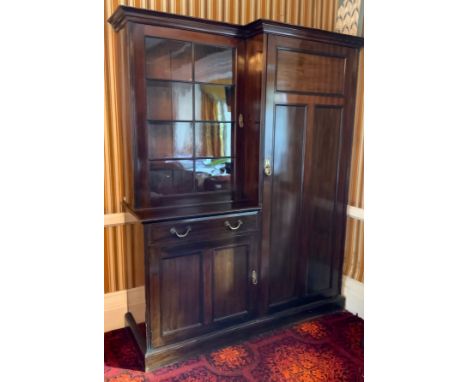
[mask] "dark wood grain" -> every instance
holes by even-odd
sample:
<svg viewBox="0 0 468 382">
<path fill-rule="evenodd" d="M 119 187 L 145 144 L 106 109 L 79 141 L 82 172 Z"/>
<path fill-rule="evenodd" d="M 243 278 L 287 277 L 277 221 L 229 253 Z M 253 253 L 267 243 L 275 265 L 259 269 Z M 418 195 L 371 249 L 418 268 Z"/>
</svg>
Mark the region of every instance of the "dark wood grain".
<svg viewBox="0 0 468 382">
<path fill-rule="evenodd" d="M 219 238 L 226 235 L 241 234 L 258 230 L 259 224 L 259 217 L 257 212 L 240 213 L 224 215 L 221 217 L 214 216 L 210 217 L 185 219 L 154 224 L 148 226 L 148 239 L 150 244 L 167 242 L 172 243 L 182 243 L 205 237 L 214 237 Z M 179 238 L 173 233 L 171 233 L 171 228 L 175 228 L 179 232 L 185 232 L 190 226 L 190 232 L 185 238 Z M 225 223 L 228 222 L 233 226 L 237 226 L 241 222 L 240 228 L 234 231 L 230 230 Z"/>
<path fill-rule="evenodd" d="M 249 282 L 250 271 L 258 271 L 257 244 L 257 216 L 253 214 L 234 214 L 220 218 L 179 221 L 150 224 L 145 226 L 145 235 L 149 260 L 146 270 L 149 287 L 150 306 L 146 310 L 151 329 L 149 336 L 153 348 L 173 343 L 244 321 L 253 316 L 256 286 Z M 185 237 L 179 238 L 170 231 L 173 227 L 181 234 L 185 233 L 190 226 L 191 231 Z M 226 226 L 225 222 L 229 222 L 236 229 L 240 220 L 244 229 L 233 230 Z M 166 233 L 171 235 L 165 238 Z"/>
<path fill-rule="evenodd" d="M 132 65 L 134 61 L 130 59 L 132 50 L 130 46 L 131 36 L 130 27 L 118 33 L 118 43 L 116 49 L 120 66 L 119 81 L 120 79 L 120 90 L 118 99 L 119 103 L 122 121 L 123 164 L 123 169 L 125 176 L 123 176 L 123 185 L 126 204 L 135 206 L 135 183 L 134 166 L 135 160 L 134 133 L 133 129 L 135 125 L 133 110 L 133 105 L 132 94 L 134 83 Z"/>
<path fill-rule="evenodd" d="M 343 308 L 344 300 L 340 294 L 357 73 L 358 49 L 364 41 L 360 38 L 262 20 L 243 26 L 207 21 L 120 6 L 109 20 L 119 34 L 119 54 L 122 65 L 122 103 L 126 203 L 122 206 L 144 223 L 146 324 L 146 340 L 137 337 L 147 370 L 169 363 L 195 353 L 243 339 L 250 335 L 303 317 Z M 263 172 L 266 158 L 270 161 L 272 172 L 270 177 Z M 126 317 L 130 327 L 136 326 L 132 318 Z"/>
<path fill-rule="evenodd" d="M 311 93 L 316 94 L 330 94 L 343 95 L 344 89 L 344 84 L 345 68 L 346 62 L 345 58 L 280 49 L 277 52 L 276 91 Z"/>
<path fill-rule="evenodd" d="M 128 43 L 130 47 L 130 67 L 129 72 L 131 87 L 128 101 L 130 104 L 130 112 L 132 115 L 131 123 L 133 159 L 134 191 L 134 207 L 148 206 L 150 201 L 149 188 L 148 153 L 147 136 L 148 138 L 146 120 L 147 106 L 146 81 L 144 73 L 146 65 L 144 40 L 145 36 L 144 31 L 144 26 L 131 24 L 129 27 L 129 34 Z"/>
<path fill-rule="evenodd" d="M 161 265 L 159 248 L 148 246 L 145 247 L 145 292 L 146 310 L 145 314 L 146 320 L 146 341 L 148 350 L 163 345 L 163 341 L 161 323 L 162 309 L 160 301 L 161 301 Z M 149 227 L 145 225 L 145 243 L 147 240 Z"/>
<path fill-rule="evenodd" d="M 243 127 L 238 126 L 237 130 L 238 134 L 237 151 L 239 158 L 239 183 L 242 188 L 242 193 L 239 198 L 253 201 L 255 203 L 259 203 L 260 197 L 259 179 L 260 173 L 260 136 L 262 115 L 261 111 L 262 105 L 262 87 L 263 71 L 265 63 L 263 43 L 267 36 L 259 35 L 250 39 L 245 42 L 245 55 L 242 60 L 245 64 L 243 74 L 238 82 L 242 85 L 239 89 L 240 96 L 238 98 L 243 117 Z"/>
<path fill-rule="evenodd" d="M 300 222 L 302 198 L 302 178 L 305 151 L 304 146 L 306 127 L 306 110 L 304 106 L 294 106 L 276 105 L 274 112 L 274 130 L 273 153 L 270 159 L 273 170 L 271 182 L 272 194 L 271 198 L 270 251 L 270 264 L 269 275 L 270 279 L 269 294 L 269 305 L 276 305 L 283 302 L 287 302 L 298 297 L 296 287 L 297 279 L 297 265 L 301 254 L 299 243 L 301 231 Z"/>
<path fill-rule="evenodd" d="M 214 263 L 213 258 L 213 250 L 204 250 L 203 253 L 203 304 L 204 311 L 203 316 L 203 322 L 205 326 L 209 326 L 213 321 L 214 316 L 213 313 L 213 285 L 214 281 L 213 274 Z"/>
<path fill-rule="evenodd" d="M 144 356 L 147 348 L 145 339 L 142 335 L 134 318 L 132 314 L 128 312 L 128 313 L 125 314 L 125 321 L 128 326 L 130 329 L 137 343 L 139 349 L 142 355 Z"/>
<path fill-rule="evenodd" d="M 303 216 L 303 230 L 309 234 L 305 237 L 305 247 L 304 252 L 308 256 L 306 282 L 306 294 L 311 295 L 332 288 L 332 270 L 334 266 L 334 251 L 335 243 L 334 234 L 336 207 L 336 198 L 342 141 L 342 107 L 316 105 L 314 112 L 314 129 L 310 139 L 310 151 L 307 160 L 311 163 L 310 170 L 305 174 L 304 193 L 308 196 L 304 201 L 304 210 L 309 212 Z"/>
<path fill-rule="evenodd" d="M 161 321 L 162 325 L 162 334 L 166 335 L 172 332 L 187 330 L 202 324 L 202 260 L 201 253 L 192 253 L 190 250 L 189 253 L 178 252 L 174 254 L 166 253 L 162 253 L 161 266 L 161 290 L 160 294 L 161 298 L 162 314 Z"/>
<path fill-rule="evenodd" d="M 247 245 L 239 245 L 216 248 L 213 251 L 213 306 L 214 310 L 213 319 L 218 320 L 228 318 L 233 315 L 246 313 L 248 309 L 248 299 L 249 271 L 248 267 L 249 261 L 249 249 Z"/>
<path fill-rule="evenodd" d="M 262 267 L 268 286 L 262 285 L 260 299 L 264 312 L 273 312 L 310 301 L 335 296 L 340 293 L 343 232 L 346 222 L 345 196 L 347 188 L 347 175 L 350 165 L 350 150 L 354 93 L 349 91 L 355 88 L 356 50 L 345 47 L 276 36 L 268 36 L 268 66 L 266 88 L 264 147 L 264 158 L 273 161 L 273 173 L 271 177 L 263 176 L 263 194 Z M 305 59 L 305 55 L 312 56 L 319 53 L 328 57 L 340 57 L 348 62 L 339 85 L 342 94 L 336 94 L 337 76 L 322 76 L 319 89 L 316 81 L 309 84 L 299 85 L 298 78 L 302 76 L 301 82 L 307 81 L 305 74 L 315 70 L 320 61 Z M 301 75 L 294 75 L 290 63 L 277 66 L 278 51 L 301 52 Z M 294 110 L 302 107 L 304 116 L 299 119 L 278 117 L 278 111 L 286 108 Z M 285 174 L 284 165 L 291 172 L 293 181 L 280 180 Z M 299 139 L 291 140 L 300 135 L 304 148 L 299 145 Z M 285 83 L 278 88 L 278 79 Z M 289 158 L 295 158 L 287 167 Z M 330 89 L 330 94 L 326 95 L 326 89 Z"/>
<path fill-rule="evenodd" d="M 196 31 L 207 33 L 213 33 L 224 36 L 228 36 L 244 38 L 250 38 L 262 33 L 265 33 L 306 39 L 355 48 L 361 48 L 364 44 L 364 38 L 331 32 L 314 28 L 303 27 L 269 20 L 259 19 L 243 26 L 230 24 L 216 21 L 178 15 L 125 6 L 120 5 L 108 20 L 117 32 L 130 23 L 136 23 L 157 26 L 179 28 L 183 30 Z"/>
</svg>

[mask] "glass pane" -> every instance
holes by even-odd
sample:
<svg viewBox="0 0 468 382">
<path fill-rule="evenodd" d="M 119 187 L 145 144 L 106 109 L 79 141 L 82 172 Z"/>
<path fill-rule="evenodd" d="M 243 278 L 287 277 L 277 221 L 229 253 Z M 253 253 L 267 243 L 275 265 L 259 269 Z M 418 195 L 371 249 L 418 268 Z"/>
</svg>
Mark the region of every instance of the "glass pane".
<svg viewBox="0 0 468 382">
<path fill-rule="evenodd" d="M 196 185 L 197 191 L 210 191 L 231 190 L 231 176 L 233 168 L 232 167 L 233 163 L 231 158 L 222 158 L 220 159 L 201 159 L 195 161 L 196 171 L 195 175 L 196 177 Z"/>
<path fill-rule="evenodd" d="M 193 160 L 168 160 L 166 161 L 158 161 L 150 162 L 150 168 L 149 172 L 150 176 L 150 191 L 151 197 L 156 197 L 166 195 L 191 192 L 193 189 Z"/>
<path fill-rule="evenodd" d="M 176 122 L 172 123 L 148 123 L 148 158 L 151 159 L 174 158 L 189 158 L 193 156 L 193 132 L 191 123 L 185 122 Z"/>
<path fill-rule="evenodd" d="M 199 157 L 222 157 L 231 156 L 231 123 L 196 123 L 195 132 L 195 140 L 196 150 L 195 155 Z"/>
<path fill-rule="evenodd" d="M 234 86 L 207 85 L 195 84 L 195 119 L 201 121 L 231 121 L 231 113 L 234 101 Z"/>
<path fill-rule="evenodd" d="M 231 48 L 225 48 L 206 45 L 201 45 L 195 44 L 195 81 L 202 82 L 206 82 L 224 84 L 233 84 L 233 56 L 234 50 Z"/>
<path fill-rule="evenodd" d="M 148 83 L 147 90 L 147 118 L 153 120 L 192 120 L 192 85 L 184 83 L 174 82 L 152 81 Z"/>
<path fill-rule="evenodd" d="M 192 54 L 191 43 L 173 40 L 145 37 L 146 66 L 146 78 L 192 81 Z"/>
</svg>

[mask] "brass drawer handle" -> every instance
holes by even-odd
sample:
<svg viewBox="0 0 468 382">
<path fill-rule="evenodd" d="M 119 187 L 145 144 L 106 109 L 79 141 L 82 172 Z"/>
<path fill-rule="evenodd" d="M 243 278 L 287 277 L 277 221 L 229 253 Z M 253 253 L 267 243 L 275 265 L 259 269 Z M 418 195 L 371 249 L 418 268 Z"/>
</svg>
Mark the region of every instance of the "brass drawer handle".
<svg viewBox="0 0 468 382">
<path fill-rule="evenodd" d="M 227 227 L 231 230 L 234 231 L 239 229 L 243 223 L 242 220 L 239 219 L 236 226 L 232 226 L 229 221 L 225 221 L 224 224 Z"/>
<path fill-rule="evenodd" d="M 185 233 L 181 234 L 177 232 L 176 228 L 174 227 L 171 228 L 170 231 L 171 234 L 175 234 L 178 238 L 183 238 L 187 236 L 191 230 L 191 228 L 189 225 L 186 229 Z"/>
</svg>

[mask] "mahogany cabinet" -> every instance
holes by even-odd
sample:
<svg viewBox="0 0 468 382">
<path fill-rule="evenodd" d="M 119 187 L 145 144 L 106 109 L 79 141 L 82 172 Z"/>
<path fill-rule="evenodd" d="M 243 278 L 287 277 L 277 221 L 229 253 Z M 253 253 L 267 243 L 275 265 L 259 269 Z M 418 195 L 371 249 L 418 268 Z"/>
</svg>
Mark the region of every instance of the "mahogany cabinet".
<svg viewBox="0 0 468 382">
<path fill-rule="evenodd" d="M 143 334 L 130 311 L 126 317 L 144 356 L 147 371 L 202 350 L 229 343 L 270 328 L 316 314 L 342 309 L 341 279 L 359 47 L 364 44 L 361 38 L 262 20 L 243 26 L 233 25 L 120 6 L 109 20 L 119 37 L 120 87 L 124 147 L 125 197 L 123 204 L 144 226 L 146 316 Z"/>
</svg>

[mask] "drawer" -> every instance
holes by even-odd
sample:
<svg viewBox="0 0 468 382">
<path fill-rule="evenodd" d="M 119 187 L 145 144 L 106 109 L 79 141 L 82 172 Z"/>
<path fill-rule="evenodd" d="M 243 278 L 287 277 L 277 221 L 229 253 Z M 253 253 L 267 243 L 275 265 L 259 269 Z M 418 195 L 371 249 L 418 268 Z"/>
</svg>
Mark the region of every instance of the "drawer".
<svg viewBox="0 0 468 382">
<path fill-rule="evenodd" d="M 210 240 L 218 237 L 223 237 L 230 234 L 236 234 L 258 230 L 259 221 L 258 212 L 253 213 L 233 214 L 204 218 L 188 219 L 158 223 L 154 223 L 149 226 L 149 242 L 174 241 L 180 242 L 194 239 L 201 240 Z"/>
</svg>

